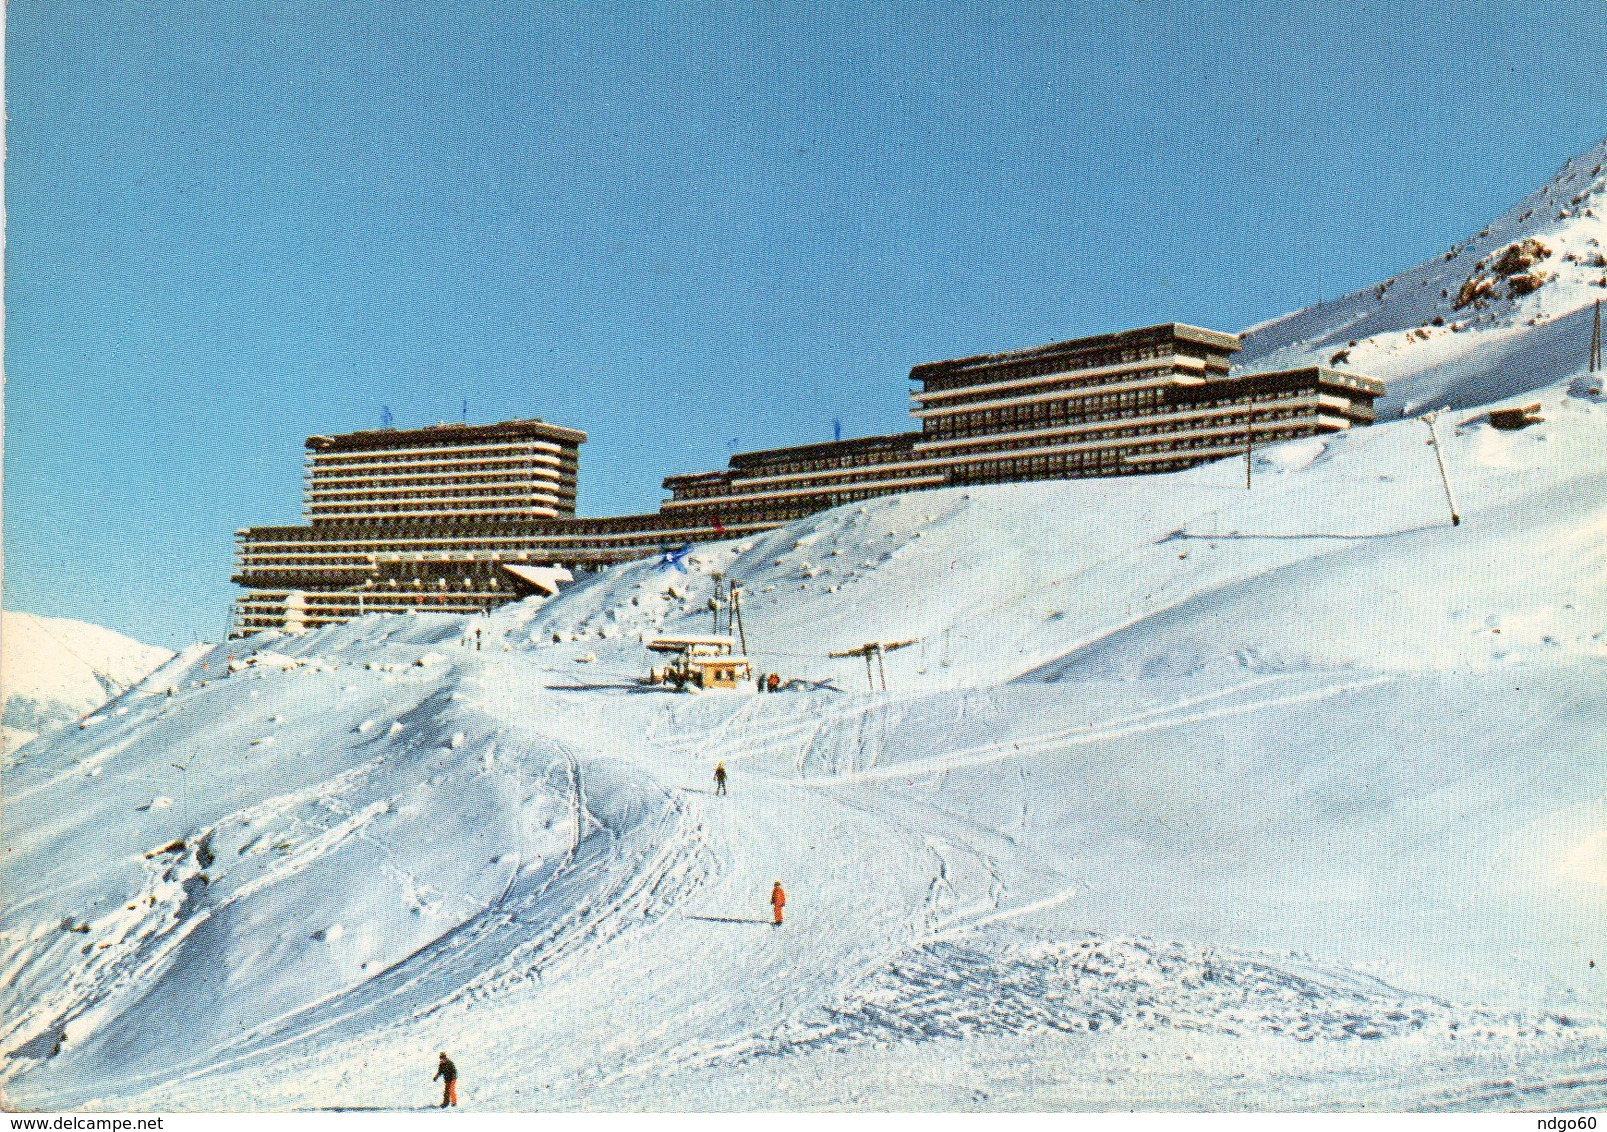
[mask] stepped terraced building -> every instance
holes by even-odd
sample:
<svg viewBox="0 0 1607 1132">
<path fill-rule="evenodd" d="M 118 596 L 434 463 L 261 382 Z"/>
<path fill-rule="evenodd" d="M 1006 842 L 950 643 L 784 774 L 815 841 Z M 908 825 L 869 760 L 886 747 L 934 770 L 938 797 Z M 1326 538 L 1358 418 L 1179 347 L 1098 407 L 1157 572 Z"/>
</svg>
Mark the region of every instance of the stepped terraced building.
<svg viewBox="0 0 1607 1132">
<path fill-rule="evenodd" d="M 309 437 L 304 526 L 253 528 L 237 532 L 237 582 L 251 591 L 235 603 L 234 632 L 310 628 L 377 611 L 475 612 L 552 587 L 551 567 L 585 570 L 652 555 L 691 542 L 757 533 L 832 506 L 881 495 L 946 486 L 1173 471 L 1245 451 L 1247 444 L 1268 444 L 1369 423 L 1384 386 L 1375 379 L 1322 367 L 1235 375 L 1229 365 L 1238 337 L 1177 323 L 1014 351 L 918 365 L 910 373 L 919 431 L 739 454 L 723 470 L 667 477 L 669 497 L 655 514 L 591 519 L 574 517 L 579 448 L 586 434 L 537 420 Z"/>
</svg>

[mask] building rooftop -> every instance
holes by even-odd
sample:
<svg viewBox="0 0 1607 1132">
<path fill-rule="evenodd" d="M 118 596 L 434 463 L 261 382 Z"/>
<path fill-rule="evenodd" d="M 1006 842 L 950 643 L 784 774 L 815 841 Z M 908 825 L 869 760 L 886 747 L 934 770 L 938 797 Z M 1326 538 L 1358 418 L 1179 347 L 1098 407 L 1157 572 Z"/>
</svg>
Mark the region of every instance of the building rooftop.
<svg viewBox="0 0 1607 1132">
<path fill-rule="evenodd" d="M 721 470 L 674 474 L 664 478 L 662 485 L 669 490 L 722 482 L 735 471 L 748 470 L 786 461 L 814 459 L 840 453 L 858 453 L 910 447 L 921 437 L 914 431 L 814 443 L 733 454 L 727 468 Z"/>
<path fill-rule="evenodd" d="M 836 453 L 863 452 L 886 448 L 910 446 L 920 438 L 917 432 L 905 432 L 855 438 L 739 453 L 732 456 L 729 463 L 732 469 L 746 468 L 782 461 L 823 457 Z"/>
<path fill-rule="evenodd" d="M 912 368 L 909 379 L 918 381 L 1014 362 L 1105 350 L 1121 346 L 1146 344 L 1163 339 L 1173 339 L 1231 352 L 1241 349 L 1240 336 L 1179 323 L 1167 323 L 1148 327 L 1080 338 L 1015 350 L 923 363 Z"/>
<path fill-rule="evenodd" d="M 1386 386 L 1382 380 L 1365 374 L 1337 369 L 1327 366 L 1310 365 L 1280 370 L 1264 370 L 1233 371 L 1226 380 L 1247 382 L 1258 378 L 1295 376 L 1315 378 L 1325 384 L 1365 393 L 1374 397 L 1386 396 Z"/>
<path fill-rule="evenodd" d="M 483 425 L 441 424 L 412 429 L 381 428 L 331 436 L 314 435 L 307 438 L 305 448 L 317 452 L 374 451 L 416 446 L 449 445 L 503 440 L 539 439 L 564 444 L 578 445 L 587 441 L 586 433 L 531 418 Z"/>
</svg>

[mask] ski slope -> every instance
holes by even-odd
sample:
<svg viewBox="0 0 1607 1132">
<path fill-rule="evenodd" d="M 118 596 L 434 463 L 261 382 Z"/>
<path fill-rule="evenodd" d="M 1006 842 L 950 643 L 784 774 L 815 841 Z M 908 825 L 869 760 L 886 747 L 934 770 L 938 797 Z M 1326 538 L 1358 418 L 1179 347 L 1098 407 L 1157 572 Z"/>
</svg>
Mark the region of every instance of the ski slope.
<svg viewBox="0 0 1607 1132">
<path fill-rule="evenodd" d="M 485 618 L 377 615 L 300 637 L 269 635 L 188 651 L 89 717 L 6 760 L 6 904 L 0 912 L 0 1082 L 12 1108 L 226 1110 L 424 1107 L 437 1051 L 451 1052 L 467 1109 L 1546 1109 L 1599 1107 L 1607 1098 L 1599 1051 L 1607 1034 L 1607 766 L 1601 758 L 1607 654 L 1607 403 L 1586 375 L 1559 363 L 1543 383 L 1516 369 L 1481 386 L 1511 403 L 1541 402 L 1541 425 L 1496 431 L 1480 402 L 1437 421 L 1462 524 L 1452 527 L 1425 422 L 1413 418 L 1259 451 L 1249 492 L 1238 461 L 1163 476 L 943 490 L 852 504 L 753 539 L 699 546 L 677 567 L 635 562 Z M 640 686 L 651 634 L 708 631 L 716 573 L 741 584 L 747 654 L 788 683 L 777 695 L 684 695 Z M 835 650 L 893 638 L 917 643 L 886 656 L 887 691 Z M 786 925 L 767 923 L 773 881 L 788 890 Z M 711 793 L 719 761 L 730 770 L 730 795 Z"/>
<path fill-rule="evenodd" d="M 462 1066 L 464 1103 L 487 1107 L 1288 1106 L 1508 1106 L 1503 1079 L 1554 1106 L 1601 1093 L 1582 1081 L 1603 1035 L 1597 967 L 1607 840 L 1599 698 L 1607 609 L 1599 577 L 1607 540 L 1607 406 L 1562 382 L 1542 394 L 1545 424 L 1505 434 L 1474 418 L 1442 436 L 1465 522 L 1450 527 L 1422 422 L 1407 421 L 1265 452 L 1254 491 L 1226 464 L 1169 477 L 945 491 L 838 509 L 753 541 L 699 548 L 685 574 L 648 562 L 617 568 L 548 603 L 507 607 L 482 623 L 485 651 L 469 649 L 464 618 L 379 616 L 298 638 L 260 637 L 192 654 L 7 768 L 10 857 L 3 957 L 8 1098 L 21 1107 L 279 1108 L 424 1104 L 437 1047 Z M 687 696 L 638 688 L 644 633 L 702 627 L 716 569 L 745 582 L 750 653 L 797 682 L 776 696 Z M 862 664 L 825 653 L 876 636 L 922 639 L 887 659 L 890 692 L 866 691 Z M 786 927 L 764 924 L 773 879 L 790 892 Z M 731 796 L 710 794 L 717 760 L 732 771 Z M 1333 1093 L 1324 1065 L 1354 1078 Z"/>
</svg>

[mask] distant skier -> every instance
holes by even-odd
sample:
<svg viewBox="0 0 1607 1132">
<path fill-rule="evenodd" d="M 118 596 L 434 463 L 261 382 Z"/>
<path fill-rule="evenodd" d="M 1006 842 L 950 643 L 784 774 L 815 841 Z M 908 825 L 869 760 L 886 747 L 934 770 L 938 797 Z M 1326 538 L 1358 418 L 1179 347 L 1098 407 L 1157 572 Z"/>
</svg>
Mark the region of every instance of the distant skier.
<svg viewBox="0 0 1607 1132">
<path fill-rule="evenodd" d="M 783 911 L 786 901 L 786 897 L 780 881 L 778 880 L 774 882 L 770 900 L 773 910 L 773 922 L 775 927 L 780 927 L 783 922 Z"/>
<path fill-rule="evenodd" d="M 439 1056 L 438 1070 L 433 1080 L 439 1079 L 443 1081 L 443 1097 L 440 1107 L 457 1106 L 456 1088 L 457 1076 L 457 1070 L 455 1065 L 443 1050 Z"/>
<path fill-rule="evenodd" d="M 756 682 L 756 691 L 761 694 L 766 691 L 766 675 L 762 672 L 758 674 Z"/>
<path fill-rule="evenodd" d="M 716 784 L 715 795 L 727 795 L 726 781 L 727 783 L 727 773 L 722 761 L 717 764 L 714 773 L 714 780 Z"/>
<path fill-rule="evenodd" d="M 770 673 L 767 678 L 768 692 L 772 693 L 777 692 L 780 686 L 780 676 L 776 673 Z"/>
</svg>

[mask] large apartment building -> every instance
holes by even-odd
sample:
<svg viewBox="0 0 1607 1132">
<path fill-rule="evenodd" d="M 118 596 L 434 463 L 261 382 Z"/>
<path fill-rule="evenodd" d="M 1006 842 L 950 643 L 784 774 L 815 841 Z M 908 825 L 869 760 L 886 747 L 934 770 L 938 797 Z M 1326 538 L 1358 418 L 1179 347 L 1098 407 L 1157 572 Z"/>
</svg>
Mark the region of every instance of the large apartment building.
<svg viewBox="0 0 1607 1132">
<path fill-rule="evenodd" d="M 540 568 L 592 569 L 652 555 L 691 542 L 757 533 L 829 507 L 876 496 L 944 486 L 1174 471 L 1275 442 L 1368 424 L 1384 387 L 1376 379 L 1318 366 L 1247 375 L 1230 370 L 1238 336 L 1179 324 L 1169 324 L 1027 349 L 917 365 L 910 373 L 917 431 L 738 454 L 719 471 L 669 476 L 663 485 L 672 494 L 654 514 L 600 518 L 574 517 L 578 449 L 586 434 L 536 420 L 309 437 L 305 525 L 238 530 L 236 582 L 250 591 L 235 603 L 234 632 L 310 628 L 377 611 L 475 612 L 545 589 Z"/>
<path fill-rule="evenodd" d="M 574 515 L 579 446 L 586 434 L 535 420 L 516 420 L 487 426 L 445 425 L 419 429 L 366 431 L 332 437 L 308 437 L 304 513 L 311 524 L 388 521 L 422 517 L 520 519 Z"/>
<path fill-rule="evenodd" d="M 233 633 L 240 635 L 268 628 L 297 630 L 342 621 L 370 612 L 403 612 L 412 609 L 457 613 L 478 612 L 549 587 L 551 576 L 538 568 L 562 565 L 583 570 L 653 554 L 666 544 L 720 537 L 722 531 L 692 515 L 680 524 L 655 515 L 592 519 L 574 518 L 579 448 L 586 434 L 538 420 L 517 420 L 488 425 L 440 425 L 410 430 L 383 429 L 308 438 L 302 525 L 237 530 L 235 581 L 251 590 L 234 604 Z"/>
<path fill-rule="evenodd" d="M 1272 443 L 1373 421 L 1372 401 L 1385 390 L 1378 380 L 1316 367 L 1250 375 L 1232 375 L 1229 359 L 1240 348 L 1237 336 L 1180 324 L 1169 324 L 1023 350 L 919 365 L 909 375 L 922 388 L 911 394 L 922 430 L 914 451 L 953 484 L 1114 475 L 1175 470 L 1244 451 L 1247 431 L 1253 441 Z"/>
<path fill-rule="evenodd" d="M 921 431 L 738 455 L 721 471 L 668 477 L 663 485 L 673 496 L 662 508 L 667 514 L 711 510 L 738 518 L 784 520 L 867 496 L 931 487 L 1173 471 L 1244 451 L 1246 441 L 1268 444 L 1372 422 L 1372 402 L 1385 391 L 1378 380 L 1318 366 L 1249 375 L 1231 373 L 1231 355 L 1240 348 L 1238 336 L 1180 324 L 1163 325 L 1013 351 L 916 365 L 909 378 L 921 387 L 910 394 Z"/>
</svg>

